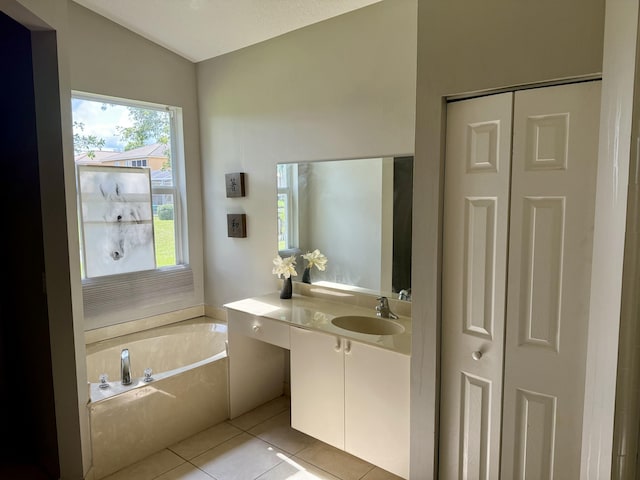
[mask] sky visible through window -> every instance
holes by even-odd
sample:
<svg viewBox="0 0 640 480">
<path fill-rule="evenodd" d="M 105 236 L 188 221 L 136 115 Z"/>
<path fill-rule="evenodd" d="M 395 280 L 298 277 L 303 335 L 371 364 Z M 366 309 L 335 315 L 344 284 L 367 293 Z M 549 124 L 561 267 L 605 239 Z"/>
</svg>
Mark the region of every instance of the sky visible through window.
<svg viewBox="0 0 640 480">
<path fill-rule="evenodd" d="M 74 123 L 82 123 L 85 129 L 81 131 L 76 127 L 73 132 L 86 136 L 93 135 L 100 139 L 105 139 L 105 144 L 101 150 L 110 151 L 123 151 L 125 144 L 118 135 L 115 129 L 116 125 L 124 128 L 132 126 L 132 122 L 129 116 L 129 111 L 126 106 L 86 100 L 78 98 L 72 98 L 72 113 Z"/>
</svg>

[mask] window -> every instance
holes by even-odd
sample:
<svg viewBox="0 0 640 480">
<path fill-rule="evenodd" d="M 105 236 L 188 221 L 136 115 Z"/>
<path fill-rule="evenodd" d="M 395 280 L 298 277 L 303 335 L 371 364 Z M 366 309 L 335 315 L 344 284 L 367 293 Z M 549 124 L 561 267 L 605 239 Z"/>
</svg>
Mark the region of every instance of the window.
<svg viewBox="0 0 640 480">
<path fill-rule="evenodd" d="M 161 302 L 164 290 L 174 292 L 176 272 L 185 271 L 192 277 L 187 264 L 187 252 L 183 250 L 182 238 L 187 236 L 182 222 L 184 201 L 178 180 L 183 170 L 180 108 L 133 101 L 84 93 L 74 92 L 72 98 L 74 149 L 77 177 L 82 275 L 85 297 L 99 299 L 102 306 L 93 311 L 85 298 L 85 317 L 88 309 L 96 314 L 115 305 L 104 296 L 115 295 L 117 291 L 129 292 L 135 282 L 137 303 Z M 124 213 L 111 217 L 102 211 L 114 204 L 131 206 L 133 196 L 137 207 L 147 207 L 149 219 L 140 218 L 139 211 L 133 216 L 130 208 Z M 140 242 L 141 231 L 145 234 L 147 256 L 151 251 L 152 260 L 136 263 L 135 258 L 141 255 Z M 147 186 L 146 193 L 131 187 L 136 174 L 146 177 Z M 147 222 L 149 226 L 148 230 L 133 230 L 130 225 Z M 89 178 L 99 178 L 101 183 L 98 188 L 88 187 Z M 141 283 L 152 285 L 153 292 L 139 292 Z M 104 228 L 105 234 L 83 233 L 95 228 Z M 101 263 L 101 268 L 86 268 Z M 185 278 L 178 280 L 185 287 Z"/>
<path fill-rule="evenodd" d="M 285 252 L 296 248 L 298 243 L 297 238 L 296 224 L 294 215 L 296 215 L 297 168 L 297 164 L 277 164 L 277 207 L 278 229 L 278 248 L 279 252 Z"/>
</svg>

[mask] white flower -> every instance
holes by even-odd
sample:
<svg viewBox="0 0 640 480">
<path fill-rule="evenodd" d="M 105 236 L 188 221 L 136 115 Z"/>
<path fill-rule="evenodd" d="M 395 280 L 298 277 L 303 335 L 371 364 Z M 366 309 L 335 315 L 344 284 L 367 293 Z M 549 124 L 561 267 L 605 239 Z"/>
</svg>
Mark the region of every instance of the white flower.
<svg viewBox="0 0 640 480">
<path fill-rule="evenodd" d="M 315 265 L 320 271 L 324 271 L 326 268 L 327 259 L 325 255 L 320 252 L 319 249 L 316 249 L 312 252 L 308 252 L 302 256 L 307 262 L 307 268 L 311 268 Z"/>
<path fill-rule="evenodd" d="M 294 266 L 296 262 L 295 256 L 286 257 L 284 259 L 278 255 L 273 259 L 274 267 L 272 273 L 277 275 L 279 279 L 282 275 L 285 278 L 289 278 L 291 275 L 296 276 L 297 274 Z"/>
</svg>

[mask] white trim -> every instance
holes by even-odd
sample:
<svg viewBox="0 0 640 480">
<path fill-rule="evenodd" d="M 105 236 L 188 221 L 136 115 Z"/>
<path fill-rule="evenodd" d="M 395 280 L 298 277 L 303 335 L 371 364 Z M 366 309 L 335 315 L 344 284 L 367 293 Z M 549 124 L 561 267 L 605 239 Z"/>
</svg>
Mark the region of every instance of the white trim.
<svg viewBox="0 0 640 480">
<path fill-rule="evenodd" d="M 607 0 L 605 8 L 605 25 L 603 59 L 603 78 L 600 120 L 599 145 L 591 285 L 582 441 L 581 479 L 597 479 L 612 478 L 612 450 L 620 319 L 629 168 L 632 131 L 634 80 L 636 73 L 636 50 L 638 34 L 638 3 L 624 0 Z"/>
</svg>

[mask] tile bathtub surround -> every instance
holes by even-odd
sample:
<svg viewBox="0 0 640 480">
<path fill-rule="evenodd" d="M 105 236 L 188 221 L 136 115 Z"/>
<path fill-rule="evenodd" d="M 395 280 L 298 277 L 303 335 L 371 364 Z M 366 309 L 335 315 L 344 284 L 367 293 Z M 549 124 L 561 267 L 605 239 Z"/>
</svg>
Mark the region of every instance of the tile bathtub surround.
<svg viewBox="0 0 640 480">
<path fill-rule="evenodd" d="M 85 331 L 85 343 L 86 345 L 100 341 L 125 335 L 153 328 L 167 325 L 198 317 L 205 315 L 205 306 L 201 305 L 198 306 L 145 318 Z"/>
<path fill-rule="evenodd" d="M 110 398 L 89 404 L 93 458 L 93 472 L 98 480 L 124 467 L 147 457 L 178 440 L 199 435 L 202 428 L 219 424 L 228 417 L 227 369 L 228 359 L 224 358 L 187 371 L 159 380 Z M 155 476 L 133 476 L 137 479 L 156 478 Z M 231 433 L 221 439 L 231 438 L 236 432 Z M 177 457 L 183 462 L 184 457 Z"/>
<path fill-rule="evenodd" d="M 400 478 L 344 452 L 323 443 L 295 430 L 290 427 L 290 403 L 288 397 L 282 396 L 232 420 L 228 420 L 196 434 L 106 478 L 104 480 L 322 480 L 400 480 Z"/>
</svg>

